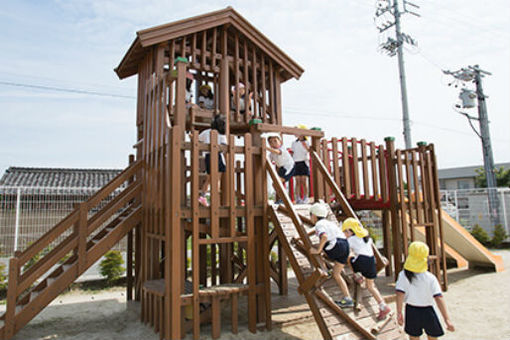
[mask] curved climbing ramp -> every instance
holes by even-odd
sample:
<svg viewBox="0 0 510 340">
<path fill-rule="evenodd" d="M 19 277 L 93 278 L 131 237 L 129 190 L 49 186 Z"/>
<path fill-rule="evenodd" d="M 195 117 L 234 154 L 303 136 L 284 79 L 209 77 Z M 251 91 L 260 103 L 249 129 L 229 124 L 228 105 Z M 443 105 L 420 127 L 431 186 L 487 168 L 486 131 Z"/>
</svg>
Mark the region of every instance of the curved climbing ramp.
<svg viewBox="0 0 510 340">
<path fill-rule="evenodd" d="M 341 309 L 334 301 L 340 299 L 341 295 L 339 288 L 329 273 L 331 266 L 322 256 L 308 254 L 311 246 L 319 242 L 312 228 L 306 229 L 305 224 L 311 227 L 311 222 L 309 218 L 309 205 L 292 205 L 291 201 L 278 178 L 274 169 L 268 161 L 266 165 L 278 195 L 285 202 L 283 207 L 272 206 L 270 210 L 270 218 L 278 235 L 279 241 L 287 256 L 299 283 L 298 290 L 305 298 L 324 339 L 403 339 L 404 335 L 393 316 L 389 316 L 382 322 L 377 322 L 378 307 L 376 302 L 366 290 L 354 284 L 348 275 L 346 280 L 356 301 L 354 308 Z M 336 219 L 330 210 L 329 218 L 336 221 Z"/>
</svg>

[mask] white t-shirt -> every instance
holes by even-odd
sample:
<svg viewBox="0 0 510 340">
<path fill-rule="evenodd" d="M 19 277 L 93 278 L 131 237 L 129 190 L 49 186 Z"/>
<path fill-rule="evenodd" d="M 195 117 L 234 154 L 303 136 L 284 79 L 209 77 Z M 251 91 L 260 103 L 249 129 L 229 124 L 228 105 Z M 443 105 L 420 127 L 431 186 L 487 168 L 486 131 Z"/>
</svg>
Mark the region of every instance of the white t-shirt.
<svg viewBox="0 0 510 340">
<path fill-rule="evenodd" d="M 204 107 L 207 109 L 214 109 L 214 99 L 212 98 L 206 97 L 201 95 L 201 96 L 198 97 L 198 101 L 199 105 L 202 101 L 204 103 Z"/>
<path fill-rule="evenodd" d="M 396 284 L 396 290 L 405 293 L 404 302 L 413 306 L 420 307 L 433 306 L 434 301 L 434 297 L 441 296 L 442 294 L 440 286 L 436 277 L 428 271 L 421 273 L 417 273 L 416 272 L 411 284 L 405 274 L 403 269 L 399 274 Z"/>
<path fill-rule="evenodd" d="M 367 243 L 361 238 L 355 235 L 354 235 L 347 238 L 349 245 L 350 249 L 355 255 L 354 259 L 355 259 L 360 255 L 370 256 L 368 257 L 374 256 L 374 253 L 372 247 L 372 240 L 370 237 Z"/>
<path fill-rule="evenodd" d="M 289 152 L 282 147 L 281 147 L 277 150 L 281 150 L 281 154 L 276 154 L 272 152 L 270 153 L 270 157 L 271 161 L 275 162 L 275 163 L 278 168 L 282 167 L 287 170 L 286 171 L 286 175 L 287 174 L 291 171 L 294 166 L 294 161 L 292 157 Z"/>
<path fill-rule="evenodd" d="M 210 144 L 210 139 L 211 129 L 206 129 L 200 133 L 198 138 L 200 142 L 207 144 Z M 217 133 L 218 139 L 217 143 L 226 145 L 227 144 L 227 140 L 225 135 L 223 134 Z"/>
<path fill-rule="evenodd" d="M 325 219 L 320 219 L 315 225 L 316 235 L 320 238 L 322 234 L 326 234 L 328 242 L 325 247 L 326 250 L 330 250 L 335 246 L 337 238 L 345 238 L 344 234 L 336 223 Z"/>
<path fill-rule="evenodd" d="M 295 162 L 308 161 L 308 151 L 303 145 L 303 141 L 297 140 L 296 140 L 292 143 L 291 147 L 293 154 L 292 156 Z M 309 142 L 305 140 L 304 142 L 309 146 Z"/>
</svg>

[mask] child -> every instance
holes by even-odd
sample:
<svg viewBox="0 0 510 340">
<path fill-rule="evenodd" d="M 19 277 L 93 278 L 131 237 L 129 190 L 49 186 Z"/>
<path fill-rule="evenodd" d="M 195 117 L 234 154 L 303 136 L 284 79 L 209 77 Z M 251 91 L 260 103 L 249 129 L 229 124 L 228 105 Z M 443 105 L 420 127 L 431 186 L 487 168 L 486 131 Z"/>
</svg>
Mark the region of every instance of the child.
<svg viewBox="0 0 510 340">
<path fill-rule="evenodd" d="M 227 140 L 225 134 L 225 121 L 220 115 L 216 115 L 211 123 L 211 128 L 203 131 L 200 133 L 198 138 L 201 143 L 210 144 L 210 140 L 211 130 L 218 130 L 218 144 L 227 145 Z M 198 202 L 204 206 L 208 207 L 209 205 L 205 196 L 205 192 L 207 191 L 209 185 L 211 169 L 210 168 L 210 154 L 206 152 L 205 159 L 206 171 L 207 175 L 205 181 L 200 189 Z M 226 168 L 224 156 L 221 152 L 218 152 L 218 172 L 225 172 Z"/>
<path fill-rule="evenodd" d="M 313 204 L 310 208 L 310 213 L 311 219 L 315 226 L 316 233 L 320 240 L 320 242 L 317 248 L 312 247 L 310 250 L 310 254 L 319 254 L 324 250 L 330 260 L 334 262 L 333 272 L 333 276 L 344 296 L 341 300 L 335 302 L 342 308 L 355 306 L 354 304 L 346 283 L 342 277 L 341 273 L 347 261 L 349 253 L 349 245 L 344 235 L 338 226 L 333 222 L 326 219 L 328 212 L 325 203 L 318 203 Z"/>
<path fill-rule="evenodd" d="M 342 230 L 347 238 L 350 248 L 354 254 L 354 257 L 351 257 L 349 261 L 354 273 L 354 278 L 356 282 L 361 283 L 364 277 L 366 281 L 367 288 L 378 303 L 379 307 L 379 313 L 376 320 L 381 321 L 392 311 L 385 303 L 379 291 L 376 286 L 374 281 L 377 275 L 375 258 L 372 246 L 372 239 L 368 236 L 368 232 L 356 218 L 347 218 L 342 224 Z M 361 273 L 361 277 L 358 273 Z"/>
<path fill-rule="evenodd" d="M 291 148 L 293 153 L 292 156 L 295 163 L 295 171 L 294 176 L 296 180 L 295 187 L 295 191 L 296 203 L 299 204 L 303 203 L 304 204 L 308 203 L 308 182 L 307 178 L 310 174 L 308 163 L 308 154 L 310 149 L 308 141 L 306 136 L 297 135 L 297 139 L 293 142 Z M 303 129 L 307 127 L 301 124 L 296 127 Z M 303 188 L 303 199 L 301 199 L 301 188 Z"/>
<path fill-rule="evenodd" d="M 198 100 L 199 106 L 203 109 L 207 109 L 211 110 L 215 108 L 214 97 L 211 88 L 208 84 L 204 84 L 200 86 L 199 91 L 199 95 Z"/>
<path fill-rule="evenodd" d="M 242 114 L 248 113 L 250 116 L 251 112 L 251 102 L 253 94 L 252 92 L 249 93 L 248 98 L 248 103 L 246 103 L 246 91 L 245 86 L 242 82 L 238 84 L 239 92 L 239 112 Z M 235 112 L 237 109 L 237 103 L 236 86 L 234 85 L 231 89 L 232 95 L 231 110 Z"/>
<path fill-rule="evenodd" d="M 404 270 L 400 272 L 396 283 L 397 307 L 397 318 L 400 325 L 404 324 L 402 313 L 403 302 L 406 306 L 405 311 L 405 331 L 410 337 L 410 339 L 419 339 L 424 329 L 429 339 L 435 339 L 440 336 L 445 335 L 436 313 L 433 308 L 433 301 L 435 301 L 445 321 L 448 330 L 453 332 L 455 329 L 449 318 L 449 317 L 438 280 L 433 274 L 427 271 L 428 267 L 427 260 L 429 253 L 429 247 L 423 242 L 416 241 L 411 243 L 408 249 L 408 256 L 404 264 Z"/>
<path fill-rule="evenodd" d="M 275 162 L 278 174 L 283 184 L 284 184 L 294 175 L 295 169 L 295 165 L 291 155 L 289 153 L 283 146 L 281 138 L 279 134 L 275 133 L 270 133 L 266 135 L 269 145 L 267 149 L 270 153 L 270 160 Z M 281 203 L 281 200 L 277 200 L 276 204 L 277 203 Z"/>
</svg>

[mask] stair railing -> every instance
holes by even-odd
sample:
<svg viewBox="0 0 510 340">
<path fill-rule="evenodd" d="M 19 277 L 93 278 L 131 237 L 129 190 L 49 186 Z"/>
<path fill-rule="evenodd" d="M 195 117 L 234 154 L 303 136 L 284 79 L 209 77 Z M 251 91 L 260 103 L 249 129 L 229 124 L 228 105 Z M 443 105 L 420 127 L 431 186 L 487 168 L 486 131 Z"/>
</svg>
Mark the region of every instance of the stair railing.
<svg viewBox="0 0 510 340">
<path fill-rule="evenodd" d="M 9 260 L 9 279 L 7 297 L 7 308 L 5 316 L 5 336 L 12 335 L 14 324 L 14 317 L 16 313 L 16 306 L 18 298 L 67 254 L 74 250 L 79 255 L 78 260 L 79 274 L 85 270 L 86 260 L 86 249 L 87 237 L 104 222 L 122 207 L 134 199 L 139 192 L 140 185 L 137 180 L 131 184 L 113 200 L 100 209 L 89 219 L 87 217 L 89 210 L 94 208 L 102 201 L 118 189 L 141 169 L 142 161 L 137 161 L 120 173 L 104 187 L 93 195 L 85 202 L 79 204 L 71 213 L 23 251 L 15 253 L 14 257 Z M 65 233 L 70 227 L 74 227 L 74 231 L 49 252 L 37 258 L 50 244 Z M 31 259 L 35 262 L 21 274 L 22 269 Z"/>
</svg>

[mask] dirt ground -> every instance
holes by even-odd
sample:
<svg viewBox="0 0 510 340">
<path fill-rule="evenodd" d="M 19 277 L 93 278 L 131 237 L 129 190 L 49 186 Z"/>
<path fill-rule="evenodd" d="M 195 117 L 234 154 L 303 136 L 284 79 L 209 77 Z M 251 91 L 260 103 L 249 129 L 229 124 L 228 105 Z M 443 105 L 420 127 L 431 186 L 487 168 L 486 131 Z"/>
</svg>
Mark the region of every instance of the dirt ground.
<svg viewBox="0 0 510 340">
<path fill-rule="evenodd" d="M 139 339 L 156 340 L 160 337 L 148 326 L 139 322 L 139 303 L 126 303 L 125 290 L 118 288 L 106 291 L 94 292 L 75 291 L 60 296 L 15 336 L 15 340 L 49 339 L 68 340 L 78 340 L 113 339 L 132 340 Z M 500 274 L 478 270 L 450 270 L 449 275 L 449 290 L 444 294 L 456 331 L 445 335 L 442 339 L 448 340 L 459 339 L 510 339 L 510 250 L 495 252 L 503 256 L 506 270 Z M 255 334 L 251 334 L 247 329 L 246 313 L 240 312 L 240 327 L 238 336 L 230 333 L 229 317 L 230 313 L 227 306 L 222 313 L 222 339 L 321 339 L 320 333 L 312 318 L 307 305 L 302 297 L 297 294 L 295 280 L 289 279 L 289 297 L 280 297 L 274 289 L 273 296 L 273 330 L 269 332 L 262 329 Z M 382 278 L 377 281 L 384 294 L 391 294 L 394 288 L 390 281 Z M 201 339 L 210 339 L 210 327 L 203 326 Z M 5 311 L 5 305 L 0 305 L 0 312 Z M 185 339 L 192 339 L 190 334 Z"/>
</svg>

